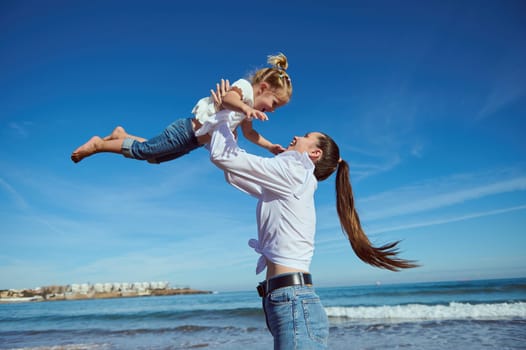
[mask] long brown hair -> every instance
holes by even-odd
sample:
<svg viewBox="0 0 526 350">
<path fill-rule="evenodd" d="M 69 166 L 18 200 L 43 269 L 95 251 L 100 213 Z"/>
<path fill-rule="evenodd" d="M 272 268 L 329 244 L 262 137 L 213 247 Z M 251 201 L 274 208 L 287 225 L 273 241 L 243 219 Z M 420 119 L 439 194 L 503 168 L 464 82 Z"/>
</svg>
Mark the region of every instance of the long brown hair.
<svg viewBox="0 0 526 350">
<path fill-rule="evenodd" d="M 414 261 L 402 259 L 397 257 L 399 252 L 397 248 L 399 241 L 383 245 L 379 247 L 373 246 L 362 228 L 358 214 L 355 207 L 354 198 L 350 177 L 349 167 L 346 161 L 341 159 L 338 146 L 328 135 L 324 134 L 319 138 L 317 146 L 322 152 L 320 159 L 316 161 L 314 174 L 318 181 L 322 181 L 328 178 L 336 169 L 336 193 L 337 211 L 342 229 L 347 235 L 352 248 L 355 253 L 362 261 L 373 266 L 390 270 L 397 271 L 401 269 L 417 267 L 418 266 Z"/>
</svg>

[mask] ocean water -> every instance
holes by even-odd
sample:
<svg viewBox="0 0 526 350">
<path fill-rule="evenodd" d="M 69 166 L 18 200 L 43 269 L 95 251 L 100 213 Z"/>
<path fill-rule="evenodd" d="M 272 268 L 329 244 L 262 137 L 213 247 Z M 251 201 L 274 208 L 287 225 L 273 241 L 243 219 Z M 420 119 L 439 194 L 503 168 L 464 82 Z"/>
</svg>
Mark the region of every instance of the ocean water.
<svg viewBox="0 0 526 350">
<path fill-rule="evenodd" d="M 272 349 L 272 338 L 266 327 L 260 299 L 255 291 L 175 296 L 0 304 L 0 349 L 63 350 L 164 349 L 186 349 L 263 350 Z M 520 279 L 486 280 L 474 281 L 317 288 L 330 320 L 329 349 L 417 349 L 421 350 L 442 349 L 454 350 L 459 349 L 526 349 L 526 278 Z"/>
</svg>

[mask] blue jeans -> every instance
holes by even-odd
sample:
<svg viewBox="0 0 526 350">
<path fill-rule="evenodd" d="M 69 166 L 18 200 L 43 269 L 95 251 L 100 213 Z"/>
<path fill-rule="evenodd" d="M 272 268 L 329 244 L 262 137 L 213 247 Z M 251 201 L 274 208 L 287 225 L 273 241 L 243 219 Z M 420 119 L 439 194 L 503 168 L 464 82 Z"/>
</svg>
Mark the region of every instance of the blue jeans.
<svg viewBox="0 0 526 350">
<path fill-rule="evenodd" d="M 268 328 L 274 339 L 274 350 L 298 350 L 327 349 L 327 344 L 329 332 L 329 325 L 327 316 L 319 298 L 315 293 L 314 288 L 310 286 L 292 286 L 277 289 L 268 294 L 263 300 L 263 307 L 265 314 Z"/>
<path fill-rule="evenodd" d="M 124 156 L 140 160 L 147 160 L 151 163 L 160 163 L 178 158 L 201 146 L 198 142 L 193 130 L 191 117 L 177 120 L 172 123 L 160 134 L 144 142 L 137 141 L 127 137 L 123 142 L 121 150 Z"/>
</svg>

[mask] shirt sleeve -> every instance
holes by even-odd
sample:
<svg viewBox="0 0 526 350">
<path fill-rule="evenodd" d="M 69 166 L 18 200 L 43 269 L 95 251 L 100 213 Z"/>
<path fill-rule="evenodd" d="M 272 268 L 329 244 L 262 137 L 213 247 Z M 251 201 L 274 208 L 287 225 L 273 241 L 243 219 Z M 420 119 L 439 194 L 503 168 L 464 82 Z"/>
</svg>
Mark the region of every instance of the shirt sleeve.
<svg viewBox="0 0 526 350">
<path fill-rule="evenodd" d="M 225 171 L 225 176 L 227 181 L 234 186 L 244 191 L 257 197 L 260 197 L 264 190 L 273 192 L 279 196 L 287 196 L 293 193 L 294 189 L 305 180 L 307 171 L 300 162 L 288 162 L 278 157 L 270 158 L 261 157 L 247 153 L 238 146 L 236 141 L 226 122 L 224 121 L 219 123 L 213 132 L 210 144 L 210 157 L 212 162 L 221 169 Z"/>
<path fill-rule="evenodd" d="M 243 95 L 242 100 L 243 102 L 251 107 L 255 106 L 254 105 L 254 94 L 252 85 L 248 80 L 244 79 L 240 79 L 236 81 L 231 85 L 238 87 L 241 91 Z"/>
</svg>

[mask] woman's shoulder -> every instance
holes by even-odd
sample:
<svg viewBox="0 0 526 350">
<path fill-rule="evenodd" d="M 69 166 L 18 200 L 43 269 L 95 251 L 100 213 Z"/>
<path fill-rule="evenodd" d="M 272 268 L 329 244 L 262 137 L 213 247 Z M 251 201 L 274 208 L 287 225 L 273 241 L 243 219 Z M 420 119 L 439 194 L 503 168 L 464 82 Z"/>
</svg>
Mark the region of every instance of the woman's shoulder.
<svg viewBox="0 0 526 350">
<path fill-rule="evenodd" d="M 287 173 L 287 177 L 291 187 L 290 188 L 291 194 L 297 199 L 304 196 L 305 193 L 313 193 L 317 187 L 317 182 L 314 176 L 314 165 L 307 153 L 302 153 L 295 151 L 286 151 L 275 157 L 285 163 L 284 167 L 288 169 Z"/>
<path fill-rule="evenodd" d="M 285 162 L 293 163 L 304 168 L 309 171 L 314 171 L 314 165 L 312 161 L 306 152 L 302 153 L 296 151 L 290 150 L 292 151 L 286 151 L 281 153 L 274 158 L 280 159 Z"/>
</svg>

